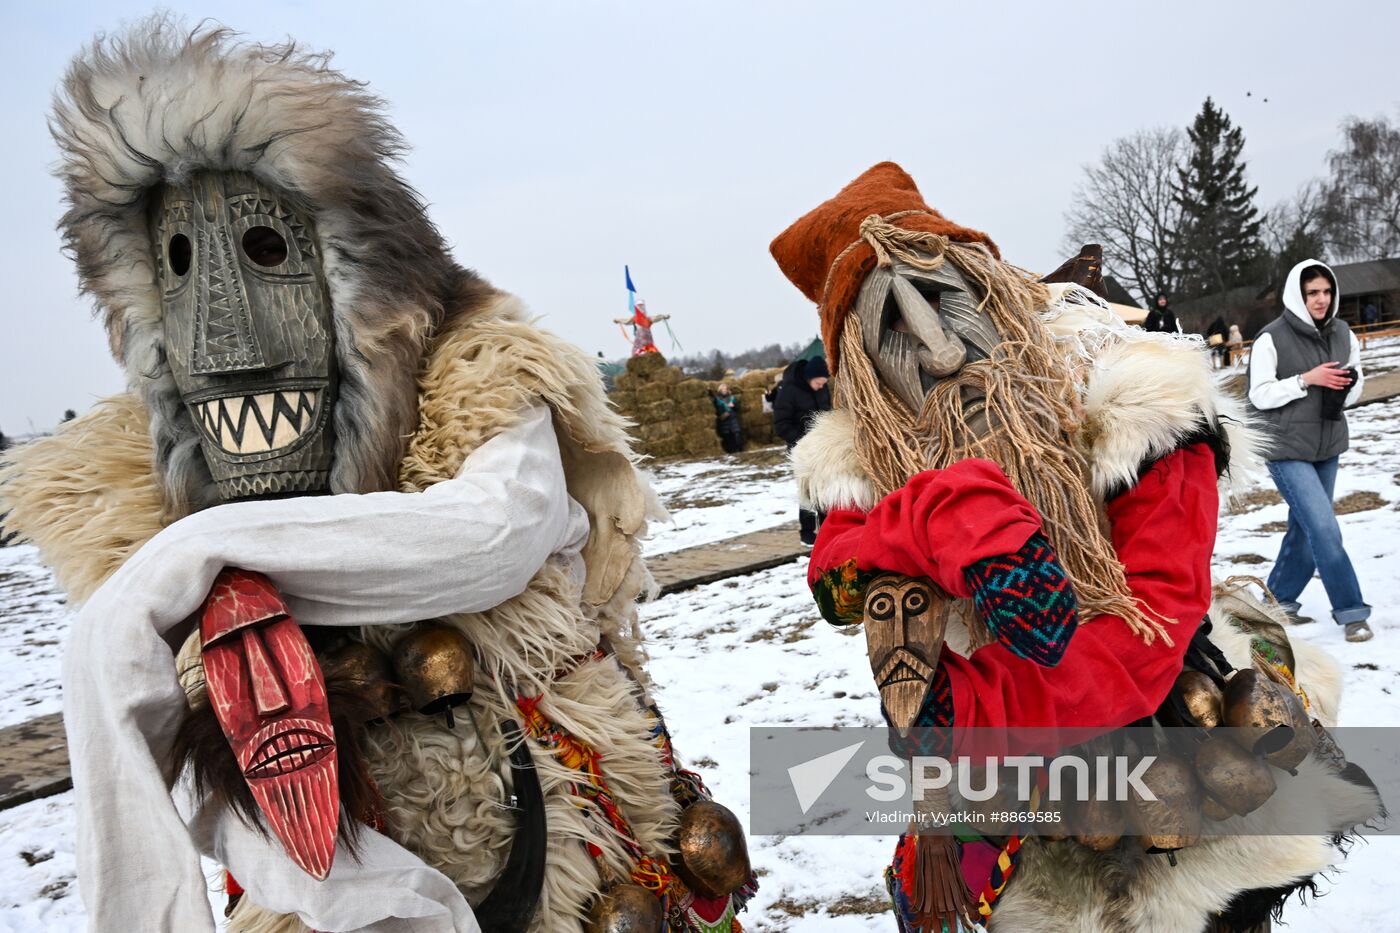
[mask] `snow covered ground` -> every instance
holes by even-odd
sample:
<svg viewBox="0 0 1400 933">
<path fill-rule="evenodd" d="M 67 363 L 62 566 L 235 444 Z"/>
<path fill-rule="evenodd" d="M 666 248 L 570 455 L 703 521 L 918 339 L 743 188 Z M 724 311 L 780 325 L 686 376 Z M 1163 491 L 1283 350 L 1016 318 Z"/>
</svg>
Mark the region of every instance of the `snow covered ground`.
<svg viewBox="0 0 1400 933">
<path fill-rule="evenodd" d="M 701 769 L 718 799 L 741 814 L 749 812 L 748 727 L 779 725 L 877 724 L 878 710 L 861 637 L 821 623 L 806 591 L 802 566 L 795 564 L 682 592 L 643 607 L 643 618 L 651 643 L 651 668 L 681 756 Z M 1304 611 L 1321 620 L 1293 631 L 1333 651 L 1348 675 L 1342 725 L 1389 725 L 1400 717 L 1400 422 L 1400 400 L 1360 408 L 1351 414 L 1353 448 L 1344 458 L 1337 490 L 1343 528 L 1367 598 L 1374 606 L 1375 641 L 1348 645 L 1327 618 L 1325 594 L 1316 580 L 1304 596 Z M 891 837 L 754 837 L 749 848 L 764 885 L 743 920 L 749 930 L 891 931 L 879 875 L 891 852 Z M 778 457 L 762 453 L 657 468 L 655 482 L 676 523 L 656 530 L 646 549 L 656 554 L 788 521 L 793 515 L 793 482 Z M 0 931 L 77 931 L 86 921 L 75 891 L 71 794 L 0 812 Z M 31 548 L 0 548 L 0 725 L 58 710 L 58 648 L 68 620 Z M 1322 885 L 1323 898 L 1287 909 L 1288 929 L 1302 933 L 1397 929 L 1392 907 L 1394 863 L 1400 856 L 1400 840 L 1387 836 L 1363 842 Z M 1215 562 L 1220 577 L 1243 572 L 1264 577 L 1277 550 L 1285 513 L 1266 477 L 1250 496 L 1222 517 Z M 1400 364 L 1399 348 L 1382 354 L 1390 365 Z"/>
<path fill-rule="evenodd" d="M 796 520 L 796 485 L 786 461 L 786 451 L 780 445 L 711 460 L 658 464 L 649 470 L 656 492 L 671 515 L 671 522 L 654 524 L 644 545 L 645 554 L 652 555 L 713 542 Z"/>
</svg>

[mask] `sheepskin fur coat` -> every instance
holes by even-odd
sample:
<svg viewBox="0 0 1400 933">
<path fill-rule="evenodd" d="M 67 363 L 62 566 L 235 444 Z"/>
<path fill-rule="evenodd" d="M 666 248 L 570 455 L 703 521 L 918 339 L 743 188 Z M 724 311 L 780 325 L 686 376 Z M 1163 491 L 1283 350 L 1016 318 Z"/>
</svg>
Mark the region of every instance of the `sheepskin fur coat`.
<svg viewBox="0 0 1400 933">
<path fill-rule="evenodd" d="M 534 401 L 544 401 L 553 413 L 571 495 L 588 511 L 592 530 L 584 555 L 587 577 L 581 594 L 563 566 L 547 561 L 522 594 L 486 612 L 448 617 L 470 640 L 491 687 L 479 687 L 471 704 L 479 725 L 495 746 L 486 749 L 473 729 L 446 730 L 438 718 L 409 713 L 370 732 L 370 771 L 385 797 L 390 835 L 456 882 L 474 903 L 488 895 L 510 849 L 515 820 L 498 806 L 503 780 L 491 763 L 505 760 L 497 722 L 517 716 L 515 694 L 543 694 L 541 710 L 605 753 L 603 768 L 639 841 L 654 856 L 666 855 L 679 813 L 648 717 L 635 600 L 650 582 L 635 541 L 655 503 L 630 458 L 621 420 L 609 407 L 588 357 L 525 321 L 517 299 L 497 293 L 477 308 L 463 309 L 435 342 L 419 376 L 420 420 L 398 474 L 402 492 L 416 491 L 454 476 L 468 454 L 517 420 Z M 54 436 L 22 448 L 9 466 L 5 496 L 11 524 L 36 544 L 75 603 L 83 600 L 167 522 L 152 459 L 148 414 L 136 398 L 126 394 L 102 402 Z M 583 843 L 599 846 L 607 864 L 625 874 L 629 862 L 615 836 L 600 834 L 569 788 L 577 775 L 544 749 L 533 750 L 545 797 L 550 836 L 545 883 L 535 929 L 575 929 L 600 884 L 599 868 Z M 263 916 L 247 898 L 235 915 L 234 930 L 301 930 L 295 919 Z M 400 626 L 362 628 L 364 640 L 383 646 L 403 633 Z M 614 656 L 590 658 L 602 635 L 612 644 Z"/>
</svg>

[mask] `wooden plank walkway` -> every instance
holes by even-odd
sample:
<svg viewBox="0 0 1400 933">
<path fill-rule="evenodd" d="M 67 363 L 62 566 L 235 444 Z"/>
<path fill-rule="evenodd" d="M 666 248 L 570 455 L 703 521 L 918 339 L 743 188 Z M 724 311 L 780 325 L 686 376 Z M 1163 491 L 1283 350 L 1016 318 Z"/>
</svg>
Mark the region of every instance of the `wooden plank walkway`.
<svg viewBox="0 0 1400 933">
<path fill-rule="evenodd" d="M 753 573 L 802 558 L 810 551 L 798 544 L 798 526 L 792 523 L 704 545 L 683 549 L 649 558 L 648 562 L 663 596 L 727 578 Z M 0 730 L 0 810 L 70 790 L 72 783 L 61 714 L 53 714 Z"/>
<path fill-rule="evenodd" d="M 65 791 L 72 786 L 61 714 L 52 714 L 0 730 L 0 810 Z"/>
</svg>

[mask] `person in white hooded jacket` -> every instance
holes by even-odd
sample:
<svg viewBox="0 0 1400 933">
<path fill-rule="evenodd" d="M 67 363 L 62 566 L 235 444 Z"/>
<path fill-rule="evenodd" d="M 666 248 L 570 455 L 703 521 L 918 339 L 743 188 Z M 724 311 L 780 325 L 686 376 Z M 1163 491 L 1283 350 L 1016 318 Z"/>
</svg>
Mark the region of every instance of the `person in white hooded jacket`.
<svg viewBox="0 0 1400 933">
<path fill-rule="evenodd" d="M 1348 448 L 1348 431 L 1344 408 L 1359 400 L 1363 386 L 1359 343 L 1345 322 L 1338 319 L 1339 295 L 1334 272 L 1322 262 L 1307 260 L 1295 265 L 1286 278 L 1282 297 L 1284 312 L 1256 335 L 1249 365 L 1249 400 L 1259 420 L 1269 428 L 1268 469 L 1289 507 L 1288 527 L 1267 584 L 1284 607 L 1296 617 L 1300 607 L 1298 600 L 1316 569 L 1330 599 L 1334 620 L 1344 627 L 1347 641 L 1366 641 L 1373 636 L 1367 620 L 1373 608 L 1364 602 L 1353 564 L 1347 555 L 1332 504 L 1340 454 Z"/>
</svg>

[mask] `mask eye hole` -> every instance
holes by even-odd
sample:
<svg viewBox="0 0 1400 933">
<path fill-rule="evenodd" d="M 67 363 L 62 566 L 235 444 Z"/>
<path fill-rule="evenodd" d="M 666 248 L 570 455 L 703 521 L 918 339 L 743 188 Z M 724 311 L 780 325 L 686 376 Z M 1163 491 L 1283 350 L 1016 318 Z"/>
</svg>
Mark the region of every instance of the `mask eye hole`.
<svg viewBox="0 0 1400 933">
<path fill-rule="evenodd" d="M 257 265 L 270 268 L 282 264 L 288 257 L 288 246 L 284 237 L 270 226 L 255 226 L 245 231 L 241 242 L 244 253 Z"/>
<path fill-rule="evenodd" d="M 942 289 L 929 286 L 921 283 L 917 290 L 935 313 L 941 312 L 941 301 Z"/>
<path fill-rule="evenodd" d="M 868 615 L 877 620 L 884 620 L 893 617 L 896 606 L 893 597 L 886 593 L 877 593 L 870 601 L 867 607 Z"/>
<path fill-rule="evenodd" d="M 887 298 L 881 318 L 881 331 L 886 334 L 892 333 L 909 334 L 909 327 L 897 302 L 892 294 Z"/>
<path fill-rule="evenodd" d="M 192 248 L 189 238 L 184 234 L 175 234 L 169 241 L 167 249 L 167 261 L 170 269 L 176 276 L 183 277 L 188 273 L 192 258 Z"/>
</svg>

